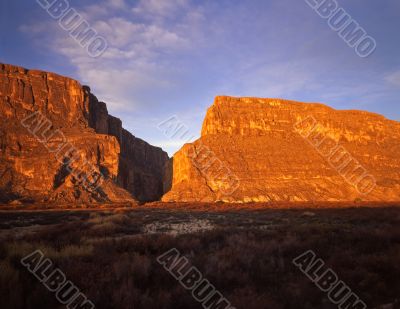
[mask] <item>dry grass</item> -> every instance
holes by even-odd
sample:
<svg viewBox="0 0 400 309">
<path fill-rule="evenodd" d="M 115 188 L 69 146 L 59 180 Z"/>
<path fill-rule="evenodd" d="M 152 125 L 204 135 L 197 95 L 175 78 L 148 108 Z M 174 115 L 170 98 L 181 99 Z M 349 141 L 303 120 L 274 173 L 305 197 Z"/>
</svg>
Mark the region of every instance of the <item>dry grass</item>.
<svg viewBox="0 0 400 309">
<path fill-rule="evenodd" d="M 3 308 L 59 308 L 52 293 L 48 292 L 19 262 L 21 257 L 37 249 L 41 250 L 56 263 L 77 286 L 95 303 L 97 308 L 202 308 L 155 260 L 159 255 L 174 247 L 184 254 L 237 308 L 255 309 L 262 308 L 335 308 L 327 302 L 326 295 L 318 290 L 292 263 L 292 259 L 307 250 L 312 249 L 372 308 L 387 304 L 393 304 L 400 294 L 400 208 L 354 208 L 332 209 L 327 208 L 265 209 L 254 209 L 242 208 L 226 211 L 215 206 L 192 210 L 192 206 L 169 208 L 159 204 L 135 209 L 121 209 L 98 211 L 56 211 L 14 212 L 0 213 L 0 294 Z M 148 226 L 155 227 L 156 234 L 148 233 Z"/>
</svg>

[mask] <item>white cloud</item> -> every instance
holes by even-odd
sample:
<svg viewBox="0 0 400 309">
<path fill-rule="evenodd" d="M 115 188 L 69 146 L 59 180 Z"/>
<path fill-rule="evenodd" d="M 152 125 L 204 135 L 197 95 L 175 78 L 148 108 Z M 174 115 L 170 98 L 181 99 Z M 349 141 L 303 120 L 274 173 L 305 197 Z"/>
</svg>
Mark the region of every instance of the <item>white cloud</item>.
<svg viewBox="0 0 400 309">
<path fill-rule="evenodd" d="M 385 78 L 385 79 L 387 82 L 396 86 L 400 86 L 400 71 L 398 71 L 386 75 Z"/>
<path fill-rule="evenodd" d="M 279 0 L 256 3 L 251 3 L 236 1 L 230 5 L 220 1 L 173 0 L 100 0 L 92 5 L 79 4 L 74 8 L 85 17 L 98 33 L 106 38 L 109 44 L 107 51 L 98 59 L 89 58 L 84 48 L 80 46 L 49 17 L 42 20 L 33 20 L 19 29 L 31 36 L 35 45 L 46 56 L 63 56 L 76 70 L 78 79 L 91 87 L 100 100 L 107 102 L 110 112 L 123 118 L 125 126 L 141 133 L 144 138 L 154 127 L 141 130 L 151 117 L 186 109 L 194 116 L 188 123 L 200 126 L 202 117 L 198 115 L 197 106 L 203 111 L 215 94 L 222 94 L 244 96 L 279 97 L 302 100 L 325 101 L 350 107 L 350 100 L 356 101 L 353 106 L 377 101 L 389 90 L 394 92 L 393 85 L 400 86 L 400 71 L 385 75 L 374 68 L 374 62 L 365 63 L 332 34 L 332 41 L 326 34 L 331 34 L 327 28 L 315 27 L 317 20 L 304 18 L 304 12 L 310 13 L 304 3 L 287 3 Z M 139 112 L 144 117 L 143 123 L 137 122 Z"/>
<path fill-rule="evenodd" d="M 126 5 L 125 0 L 108 0 L 107 3 L 110 7 L 121 9 L 123 9 L 127 7 L 127 3 Z"/>
<path fill-rule="evenodd" d="M 41 34 L 47 31 L 48 31 L 49 24 L 51 26 L 50 22 L 41 22 L 43 23 L 28 24 L 24 24 L 19 27 L 19 31 L 30 34 L 37 35 Z"/>
<path fill-rule="evenodd" d="M 98 59 L 90 58 L 85 50 L 65 32 L 53 20 L 40 22 L 36 21 L 22 26 L 20 30 L 30 35 L 37 44 L 53 51 L 57 54 L 64 56 L 74 65 L 81 81 L 89 84 L 100 98 L 108 102 L 111 110 L 133 110 L 137 108 L 146 107 L 146 103 L 141 103 L 137 95 L 157 87 L 163 89 L 174 86 L 174 75 L 178 69 L 173 62 L 179 54 L 191 48 L 196 48 L 192 42 L 195 29 L 185 24 L 194 20 L 200 21 L 201 13 L 194 7 L 190 7 L 187 0 L 139 0 L 134 7 L 129 7 L 125 0 L 104 0 L 97 4 L 75 9 L 86 18 L 92 28 L 107 40 L 109 46 L 105 53 Z M 166 22 L 166 18 L 179 13 L 179 20 L 172 23 Z M 146 21 L 147 17 L 158 16 L 156 21 Z"/>
<path fill-rule="evenodd" d="M 88 5 L 90 6 L 86 6 L 84 10 L 79 10 L 79 13 L 82 14 L 85 19 L 91 21 L 89 20 L 94 20 L 105 17 L 106 16 L 110 13 L 110 7 L 109 7 L 105 5 Z"/>
<path fill-rule="evenodd" d="M 102 57 L 95 59 L 90 58 L 84 49 L 59 28 L 54 20 L 33 23 L 22 27 L 24 31 L 35 30 L 31 34 L 37 44 L 67 58 L 75 67 L 81 81 L 90 85 L 99 97 L 108 102 L 111 110 L 123 111 L 148 108 L 148 103 L 141 100 L 143 92 L 154 93 L 153 89 L 158 89 L 157 93 L 179 91 L 186 85 L 186 80 L 191 78 L 198 72 L 189 72 L 200 65 L 194 62 L 199 58 L 206 67 L 201 80 L 213 91 L 230 95 L 245 95 L 267 97 L 295 97 L 300 92 L 318 92 L 321 98 L 321 88 L 330 88 L 329 82 L 321 78 L 321 72 L 335 68 L 315 69 L 322 63 L 326 66 L 327 61 L 315 57 L 313 45 L 308 46 L 288 61 L 288 51 L 293 45 L 289 40 L 280 42 L 278 46 L 270 43 L 276 40 L 276 30 L 265 28 L 268 22 L 253 17 L 248 11 L 241 12 L 242 6 L 228 8 L 224 11 L 213 2 L 204 3 L 200 6 L 189 0 L 138 0 L 134 6 L 129 6 L 127 1 L 119 0 L 103 0 L 97 4 L 76 9 L 85 16 L 96 31 L 107 39 L 109 47 Z M 254 41 L 254 34 L 248 31 L 241 33 L 243 24 L 250 29 L 265 29 L 265 33 L 256 40 L 265 41 L 262 54 Z M 336 98 L 338 94 L 338 87 L 333 87 L 322 91 L 324 98 Z M 399 85 L 399 72 L 386 77 L 386 81 Z M 185 56 L 190 55 L 192 63 L 180 62 L 180 55 Z M 344 85 L 338 85 L 348 93 L 355 89 L 351 84 L 348 89 Z M 270 13 L 273 19 L 279 11 L 275 8 Z M 215 82 L 211 84 L 204 76 L 206 74 Z M 218 18 L 206 18 L 206 16 L 218 16 Z M 279 23 L 278 19 L 271 22 Z M 249 45 L 242 43 L 249 41 Z"/>
<path fill-rule="evenodd" d="M 222 91 L 226 90 L 228 94 L 240 96 L 268 97 L 273 98 L 287 98 L 299 91 L 316 88 L 316 75 L 308 69 L 307 61 L 292 62 L 269 62 L 261 64 L 255 64 L 237 68 L 231 73 L 231 77 L 224 81 Z"/>
<path fill-rule="evenodd" d="M 139 51 L 146 53 L 159 48 L 174 50 L 184 48 L 188 44 L 186 39 L 178 34 L 168 29 L 162 28 L 156 25 L 148 25 L 141 23 L 135 23 L 123 18 L 118 17 L 105 20 L 98 21 L 92 25 L 99 33 L 106 38 L 111 48 L 128 51 L 131 56 L 137 55 Z"/>
<path fill-rule="evenodd" d="M 166 17 L 171 15 L 175 13 L 183 8 L 187 8 L 189 4 L 188 0 L 140 0 L 136 6 L 132 8 L 132 12 L 143 17 L 148 17 L 146 18 L 152 17 L 154 18 L 160 16 Z"/>
</svg>

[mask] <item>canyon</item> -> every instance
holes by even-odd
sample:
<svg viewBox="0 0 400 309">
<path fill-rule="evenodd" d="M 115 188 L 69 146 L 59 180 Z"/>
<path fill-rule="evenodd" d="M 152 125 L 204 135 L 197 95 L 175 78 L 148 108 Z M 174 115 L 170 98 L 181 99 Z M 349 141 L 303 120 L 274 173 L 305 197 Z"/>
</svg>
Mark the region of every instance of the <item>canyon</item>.
<svg viewBox="0 0 400 309">
<path fill-rule="evenodd" d="M 89 202 L 146 202 L 160 199 L 164 192 L 164 170 L 169 161 L 167 153 L 134 136 L 122 127 L 121 120 L 108 114 L 106 103 L 98 101 L 89 88 L 72 79 L 55 74 L 36 70 L 29 70 L 12 65 L 0 64 L 0 110 L 1 114 L 0 135 L 0 200 L 4 202 L 16 201 L 29 202 L 65 202 L 72 203 Z M 79 177 L 80 173 L 88 178 L 92 173 L 101 174 L 102 181 L 95 180 L 95 186 L 85 185 L 85 177 Z M 61 148 L 56 152 L 50 148 Z"/>
<path fill-rule="evenodd" d="M 218 96 L 207 112 L 199 139 L 192 143 L 186 144 L 171 158 L 162 150 L 136 137 L 123 128 L 121 120 L 109 114 L 106 103 L 99 101 L 88 86 L 81 85 L 78 81 L 52 73 L 4 64 L 0 64 L 0 203 L 134 203 L 160 201 L 170 203 L 216 202 L 237 203 L 306 202 L 400 202 L 400 123 L 377 114 L 361 111 L 340 111 L 318 103 L 304 103 L 279 99 L 240 98 Z"/>
</svg>

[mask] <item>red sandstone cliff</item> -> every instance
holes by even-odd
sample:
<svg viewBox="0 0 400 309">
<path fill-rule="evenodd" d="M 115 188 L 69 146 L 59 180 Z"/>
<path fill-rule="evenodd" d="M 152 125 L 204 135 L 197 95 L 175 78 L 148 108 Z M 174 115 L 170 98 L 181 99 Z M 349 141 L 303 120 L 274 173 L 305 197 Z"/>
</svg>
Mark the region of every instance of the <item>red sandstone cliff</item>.
<svg viewBox="0 0 400 309">
<path fill-rule="evenodd" d="M 51 73 L 26 69 L 9 65 L 0 64 L 0 200 L 5 201 L 17 199 L 37 201 L 64 201 L 68 202 L 121 201 L 133 200 L 150 201 L 159 199 L 163 193 L 164 166 L 169 159 L 165 152 L 135 137 L 123 128 L 120 120 L 108 114 L 106 104 L 98 101 L 88 87 L 81 86 L 77 81 Z"/>
<path fill-rule="evenodd" d="M 271 99 L 218 97 L 208 111 L 203 125 L 201 138 L 192 144 L 185 145 L 173 158 L 173 189 L 163 197 L 163 201 L 225 201 L 229 202 L 274 201 L 400 201 L 400 123 L 388 120 L 381 115 L 360 111 L 339 111 L 320 104 L 308 104 L 283 100 Z"/>
</svg>

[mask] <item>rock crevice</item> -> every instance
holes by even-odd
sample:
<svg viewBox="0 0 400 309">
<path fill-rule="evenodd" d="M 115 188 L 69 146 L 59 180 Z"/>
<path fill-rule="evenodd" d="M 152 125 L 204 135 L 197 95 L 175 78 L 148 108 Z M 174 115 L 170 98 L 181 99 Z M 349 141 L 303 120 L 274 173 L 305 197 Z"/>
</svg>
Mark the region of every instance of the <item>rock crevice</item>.
<svg viewBox="0 0 400 309">
<path fill-rule="evenodd" d="M 238 98 L 222 96 L 216 98 L 214 103 L 208 110 L 202 127 L 201 138 L 191 144 L 186 145 L 173 157 L 173 169 L 172 190 L 162 197 L 165 202 L 188 202 L 199 201 L 210 202 L 221 201 L 241 203 L 250 202 L 291 201 L 400 201 L 400 159 L 398 149 L 400 142 L 400 123 L 389 120 L 380 115 L 361 111 L 340 111 L 321 104 L 296 102 L 278 99 Z"/>
<path fill-rule="evenodd" d="M 168 155 L 161 149 L 150 145 L 123 129 L 121 120 L 109 115 L 106 104 L 98 101 L 87 86 L 81 86 L 77 81 L 52 73 L 26 69 L 12 65 L 0 64 L 0 142 L 1 146 L 0 161 L 0 200 L 4 202 L 15 199 L 38 201 L 84 202 L 152 201 L 162 197 L 165 166 L 169 160 Z M 83 184 L 78 177 L 68 172 L 69 168 L 76 170 L 83 174 L 95 171 L 104 176 L 101 185 L 92 190 Z M 48 148 L 55 148 L 62 142 L 75 151 L 72 155 L 65 150 L 51 153 Z M 23 121 L 36 113 L 42 118 L 32 120 L 28 126 L 23 126 Z M 50 136 L 54 135 L 45 145 L 38 137 Z M 37 128 L 36 133 L 30 132 L 31 128 Z"/>
</svg>

